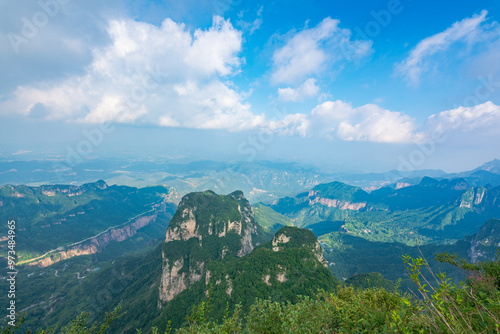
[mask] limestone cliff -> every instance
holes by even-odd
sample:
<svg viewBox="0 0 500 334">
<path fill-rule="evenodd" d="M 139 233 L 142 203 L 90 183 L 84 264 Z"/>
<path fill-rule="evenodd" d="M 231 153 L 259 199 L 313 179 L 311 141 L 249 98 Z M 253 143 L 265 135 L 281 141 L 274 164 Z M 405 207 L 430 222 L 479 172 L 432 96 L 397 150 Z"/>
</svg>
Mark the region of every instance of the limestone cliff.
<svg viewBox="0 0 500 334">
<path fill-rule="evenodd" d="M 114 241 L 121 242 L 137 234 L 138 230 L 156 221 L 159 212 L 165 212 L 165 203 L 163 202 L 155 205 L 149 213 L 135 218 L 119 226 L 110 228 L 94 236 L 78 242 L 51 251 L 37 258 L 25 262 L 24 264 L 31 266 L 46 267 L 63 260 L 76 256 L 88 255 L 97 253 L 104 249 L 110 242 Z"/>
<path fill-rule="evenodd" d="M 159 295 L 162 302 L 168 302 L 191 285 L 199 281 L 205 274 L 205 266 L 208 261 L 230 257 L 241 257 L 251 252 L 258 243 L 262 235 L 262 230 L 255 222 L 252 208 L 241 191 L 236 191 L 228 195 L 218 195 L 211 191 L 191 193 L 183 197 L 167 229 L 165 241 L 162 254 L 163 258 L 162 273 Z"/>
</svg>

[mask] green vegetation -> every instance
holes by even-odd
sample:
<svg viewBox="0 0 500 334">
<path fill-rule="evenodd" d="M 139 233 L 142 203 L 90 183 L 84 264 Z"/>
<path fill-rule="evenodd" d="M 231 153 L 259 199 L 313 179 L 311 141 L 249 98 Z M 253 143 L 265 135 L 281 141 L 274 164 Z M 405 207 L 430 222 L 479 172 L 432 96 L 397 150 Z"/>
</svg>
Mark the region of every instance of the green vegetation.
<svg viewBox="0 0 500 334">
<path fill-rule="evenodd" d="M 304 247 L 288 247 L 277 252 L 273 251 L 271 242 L 255 248 L 251 253 L 241 258 L 227 258 L 223 260 L 211 261 L 206 266 L 206 274 L 200 281 L 193 285 L 171 301 L 165 304 L 161 314 L 154 323 L 161 331 L 167 326 L 167 320 L 171 320 L 171 325 L 176 328 L 183 324 L 186 316 L 192 311 L 193 306 L 205 301 L 210 290 L 210 307 L 207 311 L 208 316 L 217 319 L 223 319 L 227 306 L 231 311 L 239 304 L 241 312 L 248 312 L 252 304 L 258 299 L 269 299 L 277 303 L 298 302 L 300 296 L 312 296 L 320 289 L 333 292 L 340 283 L 318 260 L 312 250 Z"/>
<path fill-rule="evenodd" d="M 281 214 L 275 211 L 271 208 L 262 204 L 263 203 L 258 203 L 253 205 L 253 209 L 256 222 L 267 232 L 274 233 L 282 227 L 285 226 L 289 226 L 293 225 L 292 220 L 288 217 Z"/>
<path fill-rule="evenodd" d="M 112 312 L 105 314 L 103 323 L 95 322 L 89 326 L 89 321 L 90 313 L 87 312 L 83 312 L 74 319 L 66 326 L 62 328 L 58 331 L 57 329 L 45 329 L 47 330 L 38 329 L 35 334 L 53 334 L 57 333 L 66 334 L 101 334 L 106 333 L 109 328 L 111 323 L 122 316 L 121 307 L 117 306 Z M 24 316 L 16 320 L 15 326 L 11 326 L 4 324 L 0 330 L 0 334 L 12 334 L 18 331 L 26 319 Z M 26 331 L 27 334 L 32 332 Z"/>
<path fill-rule="evenodd" d="M 34 330 L 42 324 L 46 327 L 55 328 L 62 328 L 83 311 L 92 313 L 88 318 L 89 323 L 104 321 L 103 314 L 112 310 L 121 303 L 124 314 L 110 325 L 110 332 L 135 333 L 135 328 L 142 328 L 146 331 L 156 326 L 163 332 L 169 324 L 175 329 L 183 325 L 194 306 L 208 302 L 207 294 L 211 285 L 209 316 L 215 319 L 223 319 L 227 310 L 232 315 L 237 304 L 243 312 L 247 312 L 257 299 L 270 300 L 280 303 L 300 302 L 299 295 L 314 296 L 319 289 L 333 293 L 340 283 L 319 260 L 311 248 L 302 247 L 316 240 L 310 231 L 297 228 L 293 236 L 297 242 L 290 241 L 290 245 L 278 251 L 273 251 L 271 242 L 261 245 L 249 254 L 241 258 L 235 256 L 208 262 L 205 269 L 211 273 L 208 281 L 206 276 L 159 309 L 158 300 L 159 278 L 162 272 L 162 262 L 161 247 L 146 252 L 125 256 L 99 264 L 100 269 L 94 272 L 91 257 L 85 256 L 69 260 L 66 269 L 62 270 L 63 262 L 50 267 L 60 271 L 56 278 L 53 270 L 46 274 L 37 275 L 47 269 L 38 269 L 33 277 L 23 277 L 19 282 L 20 286 L 29 282 L 34 288 L 30 296 L 19 297 L 20 306 L 29 304 L 29 300 L 48 300 L 48 303 L 42 303 L 26 310 L 28 316 L 23 328 L 30 328 Z M 86 277 L 80 280 L 75 279 L 77 271 Z M 44 291 L 42 284 L 55 284 Z M 89 271 L 78 269 L 88 265 Z M 27 281 L 32 278 L 36 279 L 37 285 L 32 285 L 35 281 Z M 28 292 L 24 289 L 19 289 L 23 294 Z"/>
<path fill-rule="evenodd" d="M 402 260 L 408 273 L 415 285 L 415 294 L 408 294 L 376 287 L 358 288 L 351 286 L 339 286 L 336 291 L 320 291 L 312 295 L 299 296 L 293 301 L 277 301 L 272 298 L 257 298 L 249 305 L 227 303 L 221 310 L 213 311 L 219 302 L 212 284 L 202 301 L 193 306 L 183 325 L 176 330 L 172 330 L 172 323 L 168 321 L 163 329 L 155 326 L 151 327 L 151 322 L 138 328 L 137 333 L 175 333 L 179 334 L 220 333 L 263 333 L 287 334 L 292 333 L 454 333 L 498 333 L 500 329 L 500 251 L 496 260 L 472 264 L 447 253 L 438 254 L 437 258 L 470 273 L 467 281 L 458 285 L 451 283 L 444 273 L 435 274 L 422 257 L 415 258 L 405 255 Z M 106 316 L 101 324 L 95 322 L 89 327 L 89 314 L 84 312 L 62 329 L 62 333 L 102 333 L 109 327 L 110 332 L 116 332 L 112 325 L 121 321 L 126 314 L 122 313 L 119 306 Z M 2 334 L 19 333 L 18 328 L 4 326 L 1 330 Z M 53 332 L 38 330 L 40 334 Z M 435 288 L 429 281 L 436 281 Z"/>
<path fill-rule="evenodd" d="M 490 220 L 472 236 L 452 242 L 463 231 L 452 234 L 447 228 L 460 226 L 495 213 L 496 207 L 484 204 L 477 212 L 465 206 L 441 205 L 437 207 L 425 207 L 425 191 L 416 195 L 423 188 L 439 192 L 436 188 L 459 193 L 458 201 L 473 202 L 481 188 L 463 192 L 447 188 L 450 184 L 425 180 L 417 189 L 366 194 L 337 183 L 321 186 L 316 190 L 333 200 L 344 190 L 343 199 L 376 198 L 409 196 L 417 201 L 404 210 L 391 210 L 409 199 L 380 201 L 367 210 L 351 210 L 320 204 L 306 193 L 280 202 L 296 203 L 285 207 L 288 216 L 276 212 L 271 208 L 259 205 L 254 219 L 250 205 L 239 190 L 223 197 L 210 191 L 189 194 L 184 197 L 170 222 L 166 243 L 160 244 L 164 239 L 164 227 L 147 226 L 131 239 L 111 244 L 103 253 L 64 260 L 47 268 L 24 268 L 18 279 L 19 292 L 17 299 L 19 310 L 26 312 L 27 317 L 18 332 L 40 327 L 69 329 L 75 333 L 89 333 L 103 328 L 112 333 L 135 333 L 138 327 L 144 332 L 210 333 L 490 333 L 500 332 L 500 259 L 470 264 L 461 258 L 471 256 L 476 260 L 488 259 L 500 239 L 500 220 Z M 141 189 L 122 187 L 102 189 L 88 186 L 79 194 L 59 199 L 63 202 L 73 198 L 78 202 L 93 191 L 92 209 L 108 203 L 119 210 L 121 201 L 127 202 L 137 196 L 142 196 L 143 210 L 155 198 L 164 199 L 164 187 Z M 183 275 L 197 278 L 183 281 L 189 284 L 169 302 L 158 300 L 166 263 L 171 263 L 178 259 L 183 259 L 183 267 L 175 273 L 177 280 Z M 416 236 L 424 236 L 433 228 L 443 232 L 439 237 L 449 243 L 414 246 Z M 241 252 L 246 230 L 251 231 L 253 252 Z M 306 224 L 307 229 L 291 227 L 291 217 Z M 47 201 L 58 197 L 43 192 L 39 197 Z M 165 214 L 157 219 L 165 226 L 170 217 Z M 42 220 L 52 216 L 37 209 Z M 112 318 L 104 315 L 123 306 Z M 12 188 L 19 192 L 29 193 L 26 188 Z M 269 233 L 280 227 L 271 241 Z M 265 229 L 255 224 L 257 220 L 263 221 Z M 395 238 L 404 242 L 384 242 Z M 161 231 L 162 239 L 152 238 Z M 67 190 L 81 192 L 80 187 Z M 131 253 L 122 255 L 127 247 Z M 190 265 L 201 269 L 191 271 Z M 12 192 L 4 196 L 15 198 Z M 486 201 L 492 201 L 490 191 Z"/>
<path fill-rule="evenodd" d="M 366 202 L 370 200 L 370 195 L 361 189 L 357 187 L 352 186 L 339 182 L 335 181 L 330 183 L 316 185 L 312 190 L 317 193 L 318 196 L 325 198 L 332 199 L 336 199 L 341 201 L 356 202 Z"/>
<path fill-rule="evenodd" d="M 197 333 L 499 333 L 500 326 L 500 256 L 496 261 L 470 265 L 444 253 L 440 258 L 446 258 L 449 262 L 462 268 L 471 270 L 473 274 L 461 287 L 449 282 L 445 274 L 434 275 L 432 270 L 426 278 L 423 274 L 423 267 L 429 268 L 423 258 L 404 257 L 404 263 L 409 274 L 416 286 L 419 296 L 387 291 L 381 288 L 358 289 L 351 286 L 342 287 L 335 293 L 322 292 L 312 297 L 303 297 L 296 303 L 279 303 L 268 300 L 259 300 L 251 306 L 249 312 L 241 312 L 241 307 L 236 307 L 232 316 L 225 315 L 222 321 L 209 317 L 204 308 L 195 308 L 188 324 L 177 332 L 182 334 Z M 433 289 L 427 282 L 433 275 L 436 279 L 437 287 Z"/>
<path fill-rule="evenodd" d="M 403 264 L 400 260 L 403 255 L 408 254 L 413 257 L 423 256 L 428 259 L 428 264 L 434 272 L 446 272 L 451 279 L 457 283 L 465 278 L 463 270 L 453 266 L 448 263 L 444 263 L 434 260 L 434 254 L 446 252 L 459 255 L 459 257 L 483 261 L 490 260 L 495 258 L 496 247 L 500 241 L 500 220 L 493 219 L 486 222 L 477 233 L 451 244 L 426 244 L 419 246 L 409 246 L 402 243 L 369 241 L 361 237 L 342 232 L 333 232 L 320 236 L 319 239 L 325 248 L 324 257 L 329 262 L 329 267 L 336 277 L 346 279 L 354 275 L 375 272 L 381 273 L 383 277 L 394 282 L 401 278 L 401 289 L 405 291 L 413 284 L 405 272 Z"/>
<path fill-rule="evenodd" d="M 384 278 L 381 274 L 376 272 L 364 274 L 356 274 L 348 278 L 345 282 L 346 286 L 351 286 L 358 289 L 382 288 L 388 291 L 394 291 L 396 286 L 393 282 Z"/>
</svg>

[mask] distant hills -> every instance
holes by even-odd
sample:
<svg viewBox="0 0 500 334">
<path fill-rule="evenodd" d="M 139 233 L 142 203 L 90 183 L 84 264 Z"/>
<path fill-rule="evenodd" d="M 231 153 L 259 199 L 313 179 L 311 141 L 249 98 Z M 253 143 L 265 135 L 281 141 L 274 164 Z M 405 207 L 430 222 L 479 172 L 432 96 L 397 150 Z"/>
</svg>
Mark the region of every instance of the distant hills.
<svg viewBox="0 0 500 334">
<path fill-rule="evenodd" d="M 206 312 L 211 319 L 222 319 L 239 305 L 244 314 L 258 298 L 269 299 L 273 302 L 299 302 L 299 296 L 314 296 L 320 289 L 332 293 L 342 284 L 363 288 L 374 286 L 393 290 L 395 280 L 402 279 L 400 288 L 405 290 L 414 284 L 405 274 L 402 255 L 425 256 L 430 266 L 436 273 L 444 271 L 454 280 L 463 279 L 463 272 L 451 266 L 434 261 L 435 252 L 448 252 L 477 261 L 491 259 L 500 241 L 500 219 L 480 220 L 493 214 L 499 205 L 497 188 L 468 187 L 460 180 L 442 180 L 423 178 L 419 185 L 396 189 L 388 187 L 371 192 L 339 182 L 320 184 L 296 196 L 278 200 L 270 206 L 256 205 L 257 215 L 241 190 L 220 196 L 212 191 L 189 193 L 183 197 L 173 215 L 158 247 L 144 239 L 148 234 L 142 230 L 142 239 L 132 237 L 121 242 L 136 246 L 134 253 L 126 254 L 125 248 L 116 248 L 120 241 L 111 244 L 94 254 L 71 257 L 44 267 L 24 265 L 18 283 L 28 288 L 19 290 L 18 306 L 28 313 L 27 327 L 34 329 L 41 324 L 52 327 L 65 325 L 83 310 L 93 312 L 90 321 L 99 320 L 121 302 L 126 314 L 112 324 L 112 332 L 135 333 L 136 328 L 165 330 L 169 321 L 174 328 L 180 327 L 195 306 L 210 305 Z M 55 198 L 72 210 L 87 195 L 94 209 L 116 211 L 135 196 L 144 209 L 156 199 L 165 204 L 170 190 L 162 187 L 141 189 L 110 186 L 100 181 L 82 186 L 7 187 L 2 194 L 5 204 L 18 198 L 31 201 L 37 198 L 43 203 Z M 426 229 L 437 228 L 432 224 L 441 224 L 441 244 L 429 243 L 436 240 L 426 236 Z M 468 236 L 458 238 L 456 230 L 471 222 L 480 227 Z M 35 210 L 31 215 L 42 221 L 59 217 L 59 210 L 52 215 Z M 416 235 L 428 243 L 415 245 Z M 118 251 L 114 257 L 110 252 L 110 248 Z M 16 191 L 24 196 L 12 196 Z M 454 234 L 447 230 L 452 225 Z"/>
<path fill-rule="evenodd" d="M 448 174 L 443 172 L 441 175 L 422 174 L 417 176 L 416 175 L 406 176 L 395 183 L 389 185 L 393 187 L 412 185 L 418 184 L 423 177 L 433 177 L 440 180 L 445 179 L 453 180 L 456 179 L 461 179 L 467 182 L 471 186 L 480 187 L 478 186 L 489 187 L 493 187 L 500 186 L 500 160 L 495 159 L 472 170 L 459 173 L 452 173 Z"/>
<path fill-rule="evenodd" d="M 493 260 L 500 245 L 500 219 L 491 219 L 484 223 L 476 233 L 450 244 L 428 244 L 416 246 L 409 246 L 405 244 L 396 242 L 376 242 L 348 233 L 336 232 L 324 234 L 319 238 L 325 248 L 324 255 L 328 262 L 329 267 L 337 277 L 347 279 L 352 276 L 374 272 L 381 273 L 385 279 L 390 279 L 393 283 L 402 278 L 401 289 L 414 288 L 409 278 L 405 273 L 404 265 L 401 260 L 403 255 L 408 254 L 413 257 L 423 256 L 428 262 L 434 273 L 444 272 L 457 283 L 465 278 L 465 272 L 450 265 L 441 263 L 435 260 L 435 253 L 448 252 L 473 262 Z"/>
<path fill-rule="evenodd" d="M 319 183 L 333 180 L 333 174 L 325 173 L 316 168 L 305 166 L 295 163 L 273 162 L 268 161 L 238 162 L 231 163 L 212 161 L 199 161 L 180 163 L 175 161 L 168 162 L 114 160 L 96 159 L 75 163 L 71 165 L 65 162 L 43 161 L 0 161 L 0 185 L 5 184 L 17 185 L 22 184 L 36 185 L 45 184 L 82 184 L 102 179 L 111 185 L 125 185 L 135 187 L 140 187 L 164 185 L 175 189 L 178 195 L 176 199 L 178 202 L 184 194 L 195 191 L 203 191 L 209 189 L 218 193 L 229 193 L 240 188 L 252 202 L 265 201 L 278 198 L 294 192 L 299 192 L 312 187 Z"/>
<path fill-rule="evenodd" d="M 308 190 L 319 184 L 337 181 L 362 188 L 367 191 L 372 191 L 382 187 L 398 188 L 418 184 L 424 176 L 439 179 L 449 179 L 462 178 L 471 186 L 500 186 L 500 160 L 493 160 L 467 172 L 450 174 L 438 169 L 403 171 L 394 170 L 382 173 L 365 173 L 357 174 L 324 172 L 317 168 L 296 163 L 263 161 L 244 162 L 234 162 L 230 163 L 206 160 L 202 161 L 182 162 L 177 160 L 165 161 L 131 161 L 123 159 L 112 160 L 106 159 L 96 159 L 69 163 L 62 161 L 0 161 L 0 185 L 5 184 L 17 185 L 66 184 L 82 185 L 102 178 L 108 185 L 125 185 L 135 187 L 165 185 L 176 190 L 176 203 L 185 194 L 195 191 L 211 190 L 220 193 L 229 193 L 237 189 L 242 189 L 251 203 L 262 202 L 268 203 L 276 199 Z"/>
<path fill-rule="evenodd" d="M 301 193 L 293 197 L 285 197 L 275 201 L 270 205 L 271 209 L 291 219 L 295 226 L 306 227 L 321 223 L 323 231 L 327 231 L 328 222 L 332 222 L 332 232 L 338 230 L 338 221 L 343 222 L 342 230 L 371 241 L 398 242 L 414 245 L 418 239 L 419 243 L 438 242 L 452 242 L 463 238 L 476 232 L 486 220 L 500 217 L 500 187 L 472 187 L 463 179 L 435 179 L 425 176 L 419 184 L 400 188 L 384 187 L 369 193 L 358 187 L 351 186 L 337 181 L 325 184 L 319 184 L 307 192 Z"/>
</svg>

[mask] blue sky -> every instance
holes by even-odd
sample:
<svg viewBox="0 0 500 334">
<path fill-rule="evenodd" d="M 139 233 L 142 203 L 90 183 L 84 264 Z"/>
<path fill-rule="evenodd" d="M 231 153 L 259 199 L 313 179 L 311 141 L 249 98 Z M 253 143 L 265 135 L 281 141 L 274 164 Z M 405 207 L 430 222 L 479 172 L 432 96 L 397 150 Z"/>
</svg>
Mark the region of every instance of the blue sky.
<svg viewBox="0 0 500 334">
<path fill-rule="evenodd" d="M 44 0 L 22 2 L 4 1 L 0 3 L 0 87 L 0 158 L 64 158 L 70 148 L 80 149 L 87 158 L 134 153 L 139 157 L 163 155 L 235 160 L 274 159 L 301 161 L 334 169 L 368 171 L 407 167 L 416 168 L 441 168 L 452 171 L 470 168 L 487 160 L 500 157 L 500 25 L 500 7 L 498 1 L 279 1 L 265 2 L 238 0 L 196 1 L 107 1 Z M 85 133 L 97 133 L 104 123 L 113 129 L 85 151 L 80 144 L 89 140 Z"/>
</svg>

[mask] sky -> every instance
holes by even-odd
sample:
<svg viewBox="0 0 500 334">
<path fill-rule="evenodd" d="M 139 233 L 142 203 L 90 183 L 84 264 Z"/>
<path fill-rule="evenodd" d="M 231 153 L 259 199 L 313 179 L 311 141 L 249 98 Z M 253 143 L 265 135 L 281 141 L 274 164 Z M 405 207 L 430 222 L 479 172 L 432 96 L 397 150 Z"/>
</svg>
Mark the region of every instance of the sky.
<svg viewBox="0 0 500 334">
<path fill-rule="evenodd" d="M 500 156 L 500 5 L 497 0 L 488 1 L 360 0 L 299 1 L 193 0 L 180 1 L 72 0 L 2 1 L 0 8 L 0 159 L 67 159 L 72 153 L 87 158 L 123 156 L 152 159 L 156 157 L 248 161 L 265 159 L 303 162 L 338 171 L 380 171 L 392 169 L 440 168 L 450 172 L 470 169 Z"/>
</svg>

